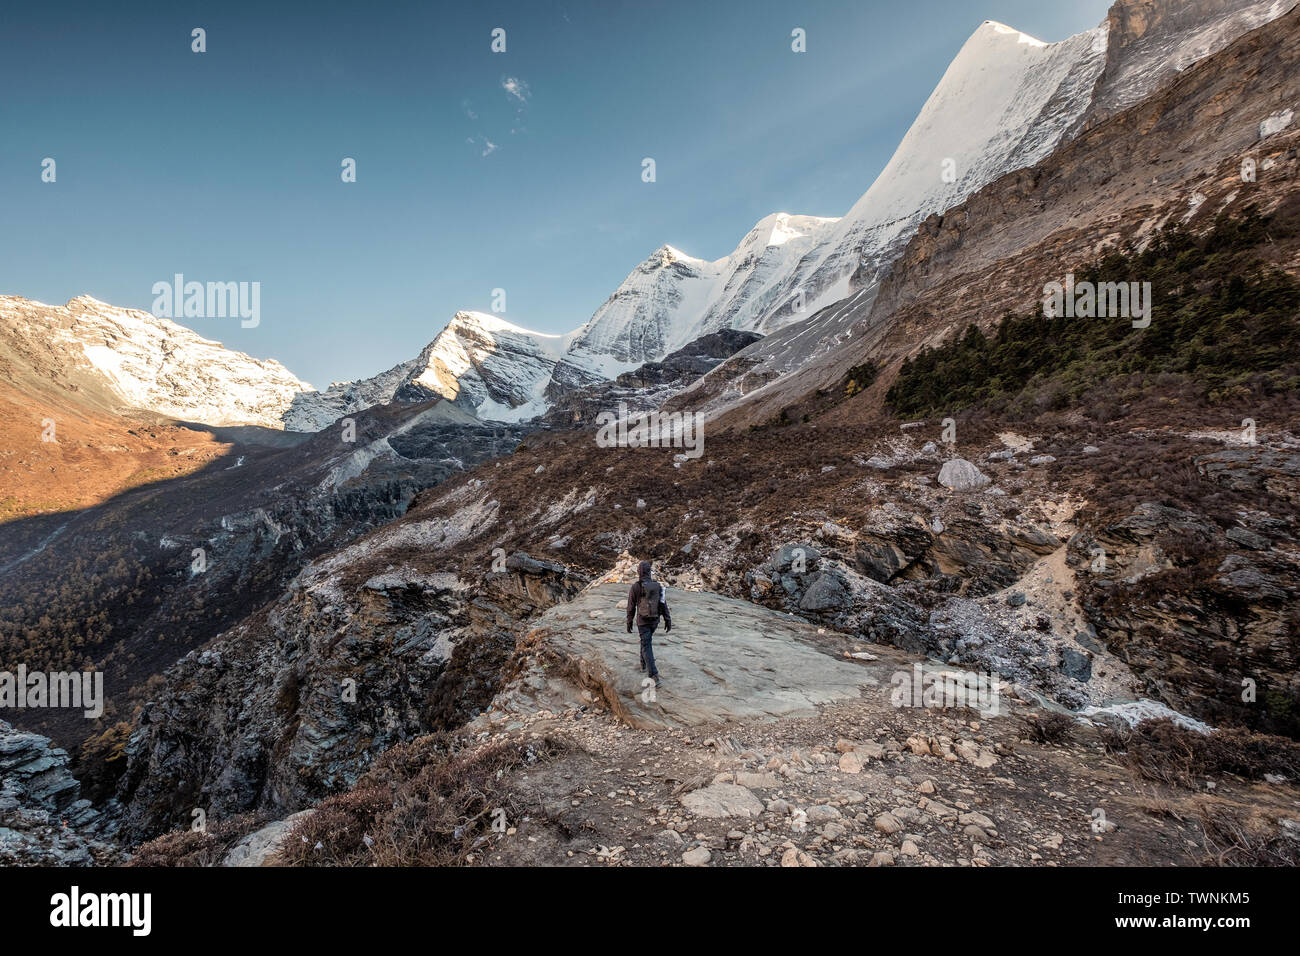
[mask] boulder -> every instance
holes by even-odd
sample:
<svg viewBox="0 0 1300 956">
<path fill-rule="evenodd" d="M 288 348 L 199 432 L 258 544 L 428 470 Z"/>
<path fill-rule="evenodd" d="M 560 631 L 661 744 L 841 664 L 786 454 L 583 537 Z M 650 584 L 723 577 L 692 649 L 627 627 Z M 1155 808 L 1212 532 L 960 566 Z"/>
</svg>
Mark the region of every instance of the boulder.
<svg viewBox="0 0 1300 956">
<path fill-rule="evenodd" d="M 825 804 L 813 806 L 807 810 L 807 822 L 811 825 L 816 826 L 842 819 L 842 815 L 837 808 Z"/>
<path fill-rule="evenodd" d="M 316 812 L 314 808 L 294 813 L 282 820 L 274 822 L 244 837 L 230 849 L 220 864 L 224 867 L 259 867 L 267 864 L 268 860 L 281 848 L 289 833 L 297 822 L 310 816 Z"/>
<path fill-rule="evenodd" d="M 718 819 L 730 817 L 756 817 L 762 814 L 764 809 L 760 800 L 747 788 L 733 784 L 717 783 L 689 793 L 681 798 L 682 805 L 695 815 L 712 819 Z"/>
<path fill-rule="evenodd" d="M 1062 652 L 1062 658 L 1060 668 L 1065 675 L 1076 680 L 1087 682 L 1091 677 L 1091 661 L 1088 656 L 1071 648 L 1064 648 Z"/>
<path fill-rule="evenodd" d="M 977 489 L 988 485 L 991 480 L 985 475 L 972 463 L 964 459 L 954 458 L 944 463 L 939 473 L 938 480 L 941 485 L 957 492 Z"/>
<path fill-rule="evenodd" d="M 820 574 L 805 594 L 799 605 L 803 611 L 824 611 L 841 607 L 850 597 L 848 588 L 838 576 L 830 572 Z"/>
<path fill-rule="evenodd" d="M 711 859 L 711 852 L 705 847 L 697 847 L 685 852 L 682 856 L 682 862 L 688 866 L 697 867 L 707 866 Z"/>
<path fill-rule="evenodd" d="M 838 764 L 840 772 L 851 774 L 857 774 L 861 772 L 862 768 L 862 761 L 855 753 L 849 752 L 841 755 Z"/>
<path fill-rule="evenodd" d="M 771 565 L 777 571 L 783 573 L 792 571 L 797 574 L 806 573 L 814 570 L 820 561 L 821 553 L 811 545 L 806 543 L 791 543 L 783 546 L 777 550 L 771 559 Z M 798 566 L 799 557 L 802 557 L 802 566 Z"/>
<path fill-rule="evenodd" d="M 892 813 L 888 812 L 880 813 L 875 819 L 874 824 L 876 830 L 886 835 L 892 835 L 902 830 L 903 826 L 902 822 Z"/>
</svg>

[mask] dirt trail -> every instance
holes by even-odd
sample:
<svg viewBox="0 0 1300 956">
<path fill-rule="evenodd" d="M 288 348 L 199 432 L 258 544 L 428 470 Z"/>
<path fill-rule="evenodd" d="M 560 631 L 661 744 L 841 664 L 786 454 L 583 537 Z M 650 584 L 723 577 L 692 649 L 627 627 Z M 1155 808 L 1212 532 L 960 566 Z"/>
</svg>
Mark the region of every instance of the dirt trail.
<svg viewBox="0 0 1300 956">
<path fill-rule="evenodd" d="M 1030 743 L 1025 718 L 1036 708 L 1000 684 L 995 708 L 896 706 L 891 693 L 899 675 L 930 677 L 943 669 L 896 649 L 861 645 L 777 612 L 706 592 L 669 591 L 675 626 L 658 651 L 665 685 L 652 701 L 642 697 L 635 642 L 624 630 L 621 583 L 602 583 L 546 613 L 521 646 L 518 674 L 470 728 L 484 742 L 561 735 L 577 745 L 575 752 L 521 773 L 509 785 L 535 812 L 514 821 L 471 861 L 485 864 L 888 865 L 1191 865 L 1208 856 L 1198 815 L 1209 795 L 1140 781 L 1103 748 L 1098 729 L 1081 721 L 1065 742 Z M 1218 782 L 1211 798 L 1272 825 L 1300 816 L 1294 788 L 1250 784 L 1235 778 Z"/>
</svg>

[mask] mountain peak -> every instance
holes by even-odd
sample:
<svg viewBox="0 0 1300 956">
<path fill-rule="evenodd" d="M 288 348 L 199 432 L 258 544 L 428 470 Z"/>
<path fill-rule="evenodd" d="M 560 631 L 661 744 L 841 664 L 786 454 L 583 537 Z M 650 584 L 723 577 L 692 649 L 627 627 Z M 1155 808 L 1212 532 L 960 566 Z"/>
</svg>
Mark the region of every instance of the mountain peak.
<svg viewBox="0 0 1300 956">
<path fill-rule="evenodd" d="M 514 324 L 494 314 L 470 310 L 462 310 L 455 313 L 444 332 L 465 329 L 494 332 L 505 332 L 544 339 L 558 339 L 562 336 L 540 333 Z"/>
<path fill-rule="evenodd" d="M 272 359 L 258 359 L 226 347 L 168 319 L 154 317 L 148 312 L 114 306 L 83 294 L 61 307 L 15 297 L 0 298 L 0 325 L 40 339 L 43 349 L 65 369 L 75 369 L 108 395 L 117 409 L 145 410 L 180 420 L 215 425 L 257 425 L 283 429 L 288 412 L 297 400 L 315 390 Z"/>
<path fill-rule="evenodd" d="M 972 35 L 972 40 L 978 37 L 986 37 L 1000 41 L 1007 40 L 1039 47 L 1044 47 L 1048 44 L 1032 36 L 1000 22 L 991 20 L 985 20 Z"/>
<path fill-rule="evenodd" d="M 780 212 L 766 216 L 757 223 L 746 238 L 746 245 L 750 239 L 761 241 L 763 246 L 780 246 L 791 240 L 811 235 L 817 232 L 824 226 L 838 222 L 836 218 L 817 217 Z"/>
<path fill-rule="evenodd" d="M 707 261 L 692 256 L 673 246 L 665 243 L 658 248 L 644 261 L 643 265 L 654 267 L 668 266 L 679 261 L 690 264 L 703 264 Z"/>
<path fill-rule="evenodd" d="M 94 308 L 102 308 L 118 310 L 118 307 L 114 306 L 104 301 L 98 299 L 88 294 L 81 294 L 68 300 L 65 307 L 70 308 L 76 305 Z"/>
</svg>

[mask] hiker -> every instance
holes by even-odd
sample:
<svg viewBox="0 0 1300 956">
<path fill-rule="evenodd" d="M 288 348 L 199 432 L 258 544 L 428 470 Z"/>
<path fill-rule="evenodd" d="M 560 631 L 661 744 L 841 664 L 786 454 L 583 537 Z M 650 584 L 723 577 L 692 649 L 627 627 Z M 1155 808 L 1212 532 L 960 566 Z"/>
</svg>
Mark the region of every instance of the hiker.
<svg viewBox="0 0 1300 956">
<path fill-rule="evenodd" d="M 643 560 L 638 566 L 638 579 L 630 588 L 627 600 L 627 632 L 631 634 L 635 620 L 640 636 L 640 664 L 642 672 L 647 672 L 658 687 L 662 684 L 655 662 L 652 645 L 652 638 L 661 615 L 665 623 L 665 632 L 670 632 L 672 624 L 662 585 L 651 578 L 651 563 Z"/>
</svg>

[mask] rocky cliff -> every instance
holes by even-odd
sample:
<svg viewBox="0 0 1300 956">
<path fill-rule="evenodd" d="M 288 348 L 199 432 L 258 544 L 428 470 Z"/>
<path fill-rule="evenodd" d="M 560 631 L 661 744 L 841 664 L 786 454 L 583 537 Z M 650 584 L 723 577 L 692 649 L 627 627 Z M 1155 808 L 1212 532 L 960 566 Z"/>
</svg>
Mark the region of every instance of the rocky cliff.
<svg viewBox="0 0 1300 956">
<path fill-rule="evenodd" d="M 213 821 L 256 810 L 283 816 L 351 786 L 379 754 L 420 734 L 459 727 L 486 706 L 495 692 L 500 671 L 514 647 L 514 632 L 529 616 L 573 593 L 586 580 L 560 566 L 516 554 L 477 580 L 379 563 L 363 580 L 353 572 L 373 545 L 364 543 L 344 558 L 308 566 L 282 598 L 170 669 L 163 690 L 144 707 L 128 747 L 117 796 L 125 808 L 124 835 L 135 841 L 181 825 L 199 808 Z"/>
<path fill-rule="evenodd" d="M 80 797 L 81 786 L 70 771 L 68 754 L 44 737 L 16 729 L 0 719 L 0 865 L 82 866 L 117 863 L 121 861 L 121 851 L 101 838 L 105 830 L 112 831 L 88 799 Z"/>
</svg>

